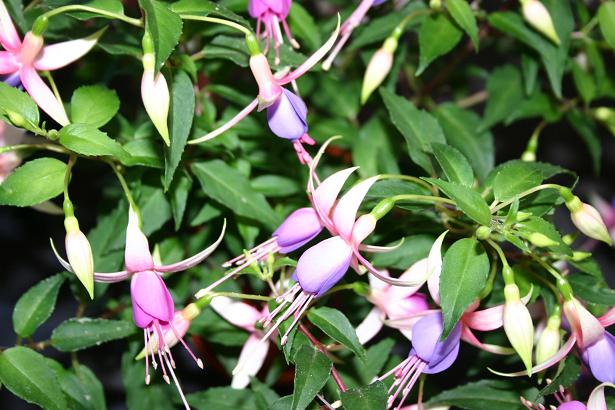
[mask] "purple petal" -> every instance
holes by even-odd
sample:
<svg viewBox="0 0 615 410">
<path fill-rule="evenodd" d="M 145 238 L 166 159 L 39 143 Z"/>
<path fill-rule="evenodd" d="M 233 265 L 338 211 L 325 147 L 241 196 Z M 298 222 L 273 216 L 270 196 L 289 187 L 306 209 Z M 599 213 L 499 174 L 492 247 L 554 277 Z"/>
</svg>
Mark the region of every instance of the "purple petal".
<svg viewBox="0 0 615 410">
<path fill-rule="evenodd" d="M 587 408 L 584 404 L 578 401 L 574 400 L 575 401 L 570 401 L 560 404 L 557 408 L 557 410 L 586 410 Z"/>
<path fill-rule="evenodd" d="M 591 345 L 587 347 L 583 353 L 583 358 L 590 368 L 592 373 L 596 379 L 602 382 L 606 382 L 615 383 L 615 337 L 606 331 L 603 337 Z"/>
<path fill-rule="evenodd" d="M 319 217 L 314 209 L 310 207 L 305 207 L 297 210 L 290 214 L 285 220 L 274 232 L 272 236 L 276 236 L 278 245 L 283 249 L 283 253 L 287 253 L 300 247 L 318 235 L 322 229 L 322 225 Z"/>
<path fill-rule="evenodd" d="M 284 139 L 295 140 L 301 138 L 307 131 L 307 108 L 301 99 L 288 90 L 283 89 L 283 92 L 274 104 L 267 108 L 267 117 L 269 126 L 272 132 L 279 137 Z"/>
<path fill-rule="evenodd" d="M 412 341 L 413 345 L 413 349 L 420 358 L 429 364 L 432 373 L 444 370 L 452 364 L 457 356 L 461 334 L 461 327 L 459 322 L 455 327 L 444 342 L 439 341 L 443 330 L 442 315 L 438 313 L 426 316 L 417 322 L 412 329 L 413 335 Z"/>
<path fill-rule="evenodd" d="M 150 325 L 153 320 L 158 320 L 162 322 L 172 322 L 174 314 L 174 306 L 172 298 L 164 282 L 160 276 L 152 271 L 145 271 L 134 274 L 131 283 L 131 296 L 133 304 L 133 319 L 138 327 L 145 328 Z"/>
<path fill-rule="evenodd" d="M 320 296 L 337 283 L 343 276 L 349 267 L 352 256 L 352 248 L 341 238 L 337 236 L 323 241 L 305 251 L 298 261 L 296 269 L 296 278 L 304 291 Z"/>
<path fill-rule="evenodd" d="M 374 0 L 372 4 L 372 8 L 374 6 L 377 6 L 383 3 L 388 0 Z"/>
</svg>

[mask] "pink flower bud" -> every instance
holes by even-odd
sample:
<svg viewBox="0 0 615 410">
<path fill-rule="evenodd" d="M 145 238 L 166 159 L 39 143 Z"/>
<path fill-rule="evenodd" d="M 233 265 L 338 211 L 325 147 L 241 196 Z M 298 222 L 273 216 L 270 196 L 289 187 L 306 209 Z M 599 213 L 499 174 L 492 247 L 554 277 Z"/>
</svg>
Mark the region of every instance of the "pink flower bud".
<svg viewBox="0 0 615 410">
<path fill-rule="evenodd" d="M 577 196 L 566 198 L 566 205 L 570 211 L 572 221 L 577 228 L 588 237 L 605 242 L 610 245 L 612 245 L 612 240 L 604 222 L 599 212 L 591 205 L 581 202 Z"/>
<path fill-rule="evenodd" d="M 532 354 L 534 335 L 534 328 L 530 314 L 527 308 L 521 300 L 518 287 L 515 284 L 505 285 L 504 291 L 505 297 L 505 302 L 503 316 L 503 324 L 505 332 L 511 344 L 522 360 L 526 367 L 529 376 L 532 371 Z"/>
<path fill-rule="evenodd" d="M 94 296 L 94 268 L 92 252 L 90 245 L 85 235 L 80 231 L 78 221 L 73 215 L 65 218 L 64 222 L 66 231 L 65 244 L 68 260 L 74 273 L 83 285 L 92 299 Z"/>
<path fill-rule="evenodd" d="M 155 127 L 163 139 L 167 146 L 170 145 L 169 133 L 167 124 L 170 101 L 170 96 L 168 86 L 165 78 L 160 72 L 155 75 L 154 58 L 154 54 L 145 53 L 143 57 L 143 62 L 144 70 L 142 78 L 141 87 L 142 100 L 147 113 Z"/>
<path fill-rule="evenodd" d="M 377 89 L 387 76 L 391 69 L 393 62 L 393 54 L 397 45 L 397 40 L 393 38 L 388 38 L 383 46 L 374 53 L 367 67 L 363 80 L 361 95 L 361 103 L 364 104 L 373 92 L 373 91 Z"/>
<path fill-rule="evenodd" d="M 589 312 L 578 300 L 573 297 L 569 300 L 565 301 L 563 305 L 563 309 L 565 316 L 569 323 L 580 347 L 583 348 L 592 344 L 599 340 L 603 335 L 605 331 L 604 328 L 596 317 Z"/>
<path fill-rule="evenodd" d="M 272 105 L 279 98 L 282 93 L 282 87 L 278 84 L 273 75 L 266 57 L 262 54 L 263 53 L 251 56 L 249 62 L 251 70 L 259 88 L 258 99 L 258 106 L 257 110 L 260 111 Z"/>
<path fill-rule="evenodd" d="M 549 13 L 545 6 L 538 0 L 521 0 L 523 16 L 528 23 L 558 45 L 560 44 L 560 40 L 553 24 L 553 22 Z"/>
</svg>

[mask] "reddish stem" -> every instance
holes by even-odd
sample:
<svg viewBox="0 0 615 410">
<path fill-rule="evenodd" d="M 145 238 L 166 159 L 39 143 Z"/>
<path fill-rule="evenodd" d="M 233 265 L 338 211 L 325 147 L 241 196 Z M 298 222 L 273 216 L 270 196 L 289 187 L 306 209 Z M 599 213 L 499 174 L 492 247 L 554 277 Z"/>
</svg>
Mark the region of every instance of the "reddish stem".
<svg viewBox="0 0 615 410">
<path fill-rule="evenodd" d="M 299 324 L 299 329 L 308 339 L 316 348 L 328 357 L 330 357 L 330 353 L 326 349 L 323 344 L 319 342 L 303 324 Z M 346 392 L 347 388 L 340 375 L 334 365 L 332 365 L 331 373 L 334 380 L 338 387 L 341 392 Z"/>
</svg>

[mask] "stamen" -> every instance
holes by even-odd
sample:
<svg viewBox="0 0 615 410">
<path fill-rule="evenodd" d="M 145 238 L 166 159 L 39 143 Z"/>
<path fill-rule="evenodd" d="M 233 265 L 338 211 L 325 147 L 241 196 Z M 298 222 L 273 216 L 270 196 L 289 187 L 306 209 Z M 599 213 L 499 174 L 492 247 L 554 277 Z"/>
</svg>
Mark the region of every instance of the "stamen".
<svg viewBox="0 0 615 410">
<path fill-rule="evenodd" d="M 424 362 L 420 362 L 415 371 L 414 374 L 408 384 L 404 390 L 404 394 L 396 410 L 400 410 L 407 398 L 418 378 L 421 374 L 423 370 L 427 365 L 428 364 Z"/>
<path fill-rule="evenodd" d="M 300 46 L 298 42 L 293 38 L 292 34 L 285 18 L 283 19 L 282 20 L 282 24 L 286 35 L 293 48 L 297 49 L 301 47 Z"/>
<path fill-rule="evenodd" d="M 245 253 L 223 263 L 221 266 L 227 268 L 235 264 L 239 265 L 245 263 L 243 262 L 246 258 Z M 277 241 L 277 237 L 271 237 L 271 238 L 251 249 L 246 252 L 251 255 L 270 244 Z"/>
<path fill-rule="evenodd" d="M 185 409 L 190 410 L 190 408 L 185 397 L 180 385 L 172 368 L 169 364 L 168 359 L 167 360 L 167 366 L 169 366 L 169 370 L 179 394 L 185 407 Z M 171 382 L 167 381 L 169 385 L 170 383 Z M 168 376 L 167 379 L 165 380 L 168 380 Z"/>
<path fill-rule="evenodd" d="M 157 341 L 158 348 L 157 351 L 161 366 L 163 373 L 163 378 L 167 384 L 171 384 L 165 368 L 165 363 L 163 359 L 164 352 L 162 348 L 162 343 L 164 343 L 164 339 L 160 331 L 155 325 L 158 321 L 155 321 L 154 326 L 155 334 Z M 168 366 L 168 361 L 167 364 Z"/>
<path fill-rule="evenodd" d="M 203 369 L 203 363 L 201 359 L 196 357 L 192 350 L 190 348 L 180 335 L 175 328 L 172 323 L 168 323 L 173 332 L 175 336 L 182 344 L 187 351 L 200 368 Z"/>
<path fill-rule="evenodd" d="M 288 337 L 288 336 L 292 330 L 298 322 L 303 314 L 307 309 L 309 307 L 310 303 L 315 296 L 313 295 L 309 295 L 305 300 L 305 301 L 303 305 L 298 312 L 295 313 L 295 317 L 293 321 L 286 331 L 282 338 L 281 339 L 281 345 L 285 345 L 287 341 Z"/>
<path fill-rule="evenodd" d="M 400 368 L 404 367 L 409 361 L 414 360 L 416 359 L 416 355 L 406 359 L 396 366 L 383 375 L 377 378 L 376 380 L 381 381 L 385 379 L 395 372 Z"/>
<path fill-rule="evenodd" d="M 419 359 L 415 361 L 409 366 L 405 366 L 402 378 L 397 380 L 399 380 L 398 387 L 393 395 L 389 397 L 387 407 L 389 408 L 392 406 L 400 392 L 403 390 L 409 380 L 411 381 L 417 369 L 421 367 L 421 363 L 425 363 Z"/>
<path fill-rule="evenodd" d="M 148 349 L 149 351 L 148 338 L 148 331 L 145 329 L 143 330 L 144 334 L 144 343 L 146 351 L 145 358 L 145 364 L 146 362 L 145 371 L 145 385 L 149 385 L 150 381 L 149 364 Z"/>
</svg>

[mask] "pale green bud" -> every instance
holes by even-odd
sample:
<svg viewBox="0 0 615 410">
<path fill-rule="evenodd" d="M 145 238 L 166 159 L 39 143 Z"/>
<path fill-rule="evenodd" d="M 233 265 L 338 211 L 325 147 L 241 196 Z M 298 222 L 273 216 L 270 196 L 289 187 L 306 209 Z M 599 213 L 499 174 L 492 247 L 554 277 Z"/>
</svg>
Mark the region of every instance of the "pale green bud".
<svg viewBox="0 0 615 410">
<path fill-rule="evenodd" d="M 504 292 L 506 301 L 504 306 L 503 319 L 503 323 L 505 332 L 509 341 L 522 360 L 527 370 L 529 376 L 531 376 L 532 370 L 532 354 L 534 334 L 534 326 L 529 312 L 527 308 L 521 300 L 518 287 L 514 284 L 505 285 Z"/>
</svg>

